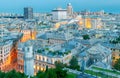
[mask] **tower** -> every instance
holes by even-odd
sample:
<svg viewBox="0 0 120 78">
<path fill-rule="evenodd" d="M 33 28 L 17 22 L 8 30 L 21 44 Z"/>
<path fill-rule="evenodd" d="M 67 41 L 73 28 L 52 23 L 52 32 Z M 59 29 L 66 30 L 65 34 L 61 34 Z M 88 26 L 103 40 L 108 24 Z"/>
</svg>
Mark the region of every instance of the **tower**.
<svg viewBox="0 0 120 78">
<path fill-rule="evenodd" d="M 33 8 L 29 7 L 25 7 L 24 10 L 24 19 L 33 19 Z"/>
<path fill-rule="evenodd" d="M 69 4 L 68 2 L 67 7 L 67 14 L 68 16 L 72 16 L 73 12 L 73 8 L 70 2 Z"/>
<path fill-rule="evenodd" d="M 29 76 L 33 76 L 34 74 L 34 62 L 33 49 L 32 42 L 31 41 L 27 41 L 25 44 L 24 53 L 24 73 Z"/>
</svg>

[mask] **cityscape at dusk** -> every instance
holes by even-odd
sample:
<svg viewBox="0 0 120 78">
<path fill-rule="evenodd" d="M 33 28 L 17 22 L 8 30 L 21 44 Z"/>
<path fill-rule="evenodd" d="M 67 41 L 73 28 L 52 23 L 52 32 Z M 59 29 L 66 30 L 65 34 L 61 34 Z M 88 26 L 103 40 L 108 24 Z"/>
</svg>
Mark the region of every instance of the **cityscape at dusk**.
<svg viewBox="0 0 120 78">
<path fill-rule="evenodd" d="M 120 0 L 1 0 L 0 3 L 0 78 L 120 78 Z"/>
<path fill-rule="evenodd" d="M 119 6 L 120 2 L 119 0 L 1 0 L 0 3 L 0 14 L 1 12 L 6 13 L 6 12 L 13 13 L 17 13 L 21 14 L 23 13 L 22 9 L 25 7 L 29 7 L 27 6 L 33 7 L 35 12 L 50 12 L 51 10 L 52 9 L 56 7 L 61 7 L 65 8 L 67 3 L 72 3 L 73 7 L 74 7 L 74 11 L 80 11 L 86 9 L 93 11 L 97 11 L 102 10 L 104 9 L 106 12 L 119 13 L 120 11 L 120 7 L 119 9 L 120 5 Z"/>
</svg>

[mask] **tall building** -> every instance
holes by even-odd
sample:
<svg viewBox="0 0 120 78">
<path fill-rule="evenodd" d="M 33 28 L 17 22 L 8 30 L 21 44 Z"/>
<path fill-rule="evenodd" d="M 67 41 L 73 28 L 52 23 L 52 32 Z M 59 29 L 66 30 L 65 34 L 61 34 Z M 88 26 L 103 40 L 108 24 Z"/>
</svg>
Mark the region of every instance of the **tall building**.
<svg viewBox="0 0 120 78">
<path fill-rule="evenodd" d="M 29 41 L 25 43 L 26 48 L 25 46 L 24 51 L 24 73 L 29 76 L 34 76 L 34 61 L 33 50 L 32 43 Z"/>
<path fill-rule="evenodd" d="M 33 19 L 33 8 L 29 7 L 25 7 L 24 10 L 24 18 L 27 19 Z"/>
<path fill-rule="evenodd" d="M 52 13 L 53 17 L 52 15 L 53 20 L 58 20 L 67 19 L 67 10 L 66 9 L 58 8 L 53 10 L 52 9 Z"/>
<path fill-rule="evenodd" d="M 67 12 L 68 16 L 71 16 L 73 13 L 73 8 L 70 2 L 69 4 L 68 2 L 67 7 Z"/>
</svg>

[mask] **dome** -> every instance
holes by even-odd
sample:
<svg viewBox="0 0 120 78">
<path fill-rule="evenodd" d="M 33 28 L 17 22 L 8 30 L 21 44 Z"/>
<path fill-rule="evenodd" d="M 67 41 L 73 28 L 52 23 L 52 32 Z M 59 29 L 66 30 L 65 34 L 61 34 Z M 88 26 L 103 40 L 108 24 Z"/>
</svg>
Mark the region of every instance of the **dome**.
<svg viewBox="0 0 120 78">
<path fill-rule="evenodd" d="M 71 3 L 68 3 L 68 6 L 71 6 Z"/>
</svg>

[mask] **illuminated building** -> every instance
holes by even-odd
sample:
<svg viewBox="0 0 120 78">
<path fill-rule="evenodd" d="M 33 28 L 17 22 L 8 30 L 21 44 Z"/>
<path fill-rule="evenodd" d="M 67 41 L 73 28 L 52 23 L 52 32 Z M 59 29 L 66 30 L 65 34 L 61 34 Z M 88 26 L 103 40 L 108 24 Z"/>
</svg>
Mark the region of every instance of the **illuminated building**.
<svg viewBox="0 0 120 78">
<path fill-rule="evenodd" d="M 10 66 L 11 61 L 10 54 L 13 44 L 13 42 L 11 41 L 3 41 L 1 42 L 0 43 L 0 70 L 4 70 L 9 64 Z"/>
<path fill-rule="evenodd" d="M 119 46 L 120 48 L 119 44 L 117 47 L 119 48 L 114 48 L 110 49 L 112 50 L 112 65 L 114 65 L 118 58 L 119 60 L 120 56 L 120 50 Z"/>
<path fill-rule="evenodd" d="M 28 29 L 24 29 L 19 32 L 23 33 L 23 38 L 22 36 L 21 42 L 25 42 L 29 40 L 35 40 L 36 38 L 36 31 L 34 30 Z"/>
<path fill-rule="evenodd" d="M 60 25 L 64 25 L 68 23 L 66 21 L 62 21 L 60 22 L 59 22 L 55 24 L 55 28 L 58 28 L 56 29 L 60 28 Z"/>
<path fill-rule="evenodd" d="M 54 68 L 55 66 L 55 62 L 57 61 L 61 62 L 65 64 L 68 64 L 70 60 L 72 57 L 73 51 L 75 54 L 74 49 L 72 52 L 71 49 L 73 48 L 70 48 L 70 51 L 64 51 L 64 54 L 63 55 L 59 54 L 55 54 L 58 52 L 56 50 L 53 54 L 53 52 L 50 52 L 54 50 L 51 48 L 51 51 L 49 51 L 45 48 L 44 49 L 43 47 L 44 51 L 42 49 L 38 49 L 42 47 L 39 46 L 39 48 L 37 44 L 41 42 L 29 41 L 28 40 L 29 43 L 27 43 L 27 45 L 30 43 L 33 42 L 34 44 L 33 43 L 34 58 L 34 66 L 32 67 L 30 68 L 34 68 L 34 73 L 35 75 L 38 71 L 42 70 L 40 71 L 45 71 L 47 66 L 49 68 Z M 26 44 L 26 43 L 20 43 L 18 46 L 18 68 L 20 72 L 24 72 L 27 70 L 23 67 L 25 67 L 25 58 L 24 60 L 25 53 L 28 51 L 24 51 L 24 47 L 26 47 Z M 28 58 L 30 56 L 31 58 L 31 55 L 28 56 L 28 53 L 27 56 Z M 28 49 L 26 50 L 31 50 L 29 49 L 33 47 L 31 47 Z M 67 44 L 66 47 L 68 47 Z M 61 49 L 63 49 L 62 47 Z M 32 66 L 32 64 L 30 65 Z"/>
<path fill-rule="evenodd" d="M 113 66 L 117 60 L 118 59 L 120 58 L 120 50 L 118 49 L 119 50 L 115 49 L 114 50 L 112 54 L 112 58 L 113 58 L 112 62 Z"/>
<path fill-rule="evenodd" d="M 58 8 L 54 10 L 52 10 L 52 16 L 53 20 L 60 20 L 67 19 L 67 10 L 66 9 Z"/>
<path fill-rule="evenodd" d="M 55 29 L 56 27 L 57 29 L 60 27 L 60 23 L 56 23 L 55 25 Z"/>
<path fill-rule="evenodd" d="M 87 18 L 89 17 L 85 18 L 87 17 L 79 19 L 78 25 L 81 26 L 85 26 L 81 28 L 94 29 L 101 29 L 102 27 L 102 23 L 101 18 L 97 18 L 91 17 Z"/>
<path fill-rule="evenodd" d="M 85 18 L 85 28 L 91 29 L 89 28 L 93 27 L 91 25 L 91 18 Z"/>
<path fill-rule="evenodd" d="M 35 59 L 34 57 L 35 61 L 34 59 L 35 62 L 34 67 L 35 73 L 36 73 L 41 70 L 41 71 L 45 71 L 46 69 L 46 67 L 51 68 L 55 68 L 55 63 L 56 61 L 61 62 L 64 64 L 69 64 L 69 62 L 72 57 L 72 53 L 71 50 L 68 54 L 64 54 L 63 56 L 59 54 L 53 54 L 58 52 L 50 52 L 46 50 L 42 52 L 39 51 L 41 50 L 37 50 L 35 53 Z"/>
<path fill-rule="evenodd" d="M 16 69 L 17 61 L 17 43 L 20 39 L 22 36 L 22 34 L 16 33 L 11 33 L 5 29 L 1 29 L 0 32 L 1 33 L 0 36 L 2 34 L 1 38 L 0 39 L 0 70 L 5 71 L 9 71 L 15 69 Z"/>
</svg>

